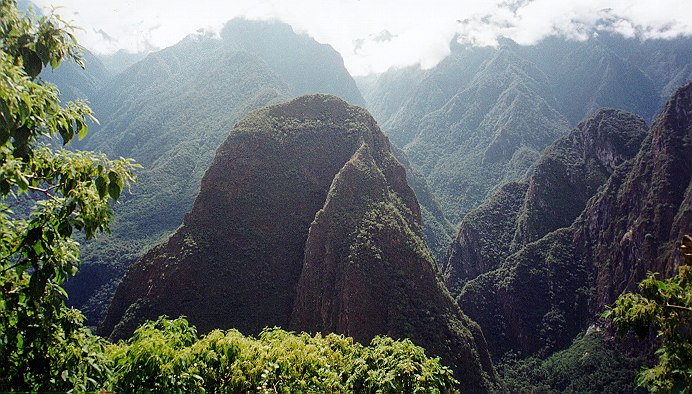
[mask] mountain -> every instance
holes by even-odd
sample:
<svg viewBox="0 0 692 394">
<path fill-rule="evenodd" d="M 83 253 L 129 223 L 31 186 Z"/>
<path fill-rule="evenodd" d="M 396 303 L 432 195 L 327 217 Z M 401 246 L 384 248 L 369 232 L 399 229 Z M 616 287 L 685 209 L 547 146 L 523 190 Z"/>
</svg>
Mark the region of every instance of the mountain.
<svg viewBox="0 0 692 394">
<path fill-rule="evenodd" d="M 439 201 L 444 212 L 451 222 L 456 223 L 491 192 L 494 187 L 510 180 L 520 179 L 546 146 L 558 137 L 567 126 L 565 119 L 554 109 L 555 104 L 544 100 L 548 86 L 545 76 L 531 64 L 518 57 L 512 43 L 506 43 L 496 51 L 488 49 L 469 49 L 468 57 L 463 47 L 426 76 L 416 94 L 394 118 L 384 124 L 384 129 L 400 146 L 424 176 Z"/>
<path fill-rule="evenodd" d="M 674 89 L 692 78 L 692 58 L 689 54 L 690 39 L 650 40 L 627 39 L 615 34 L 602 34 L 584 41 L 548 38 L 533 46 L 521 46 L 504 38 L 497 48 L 477 48 L 452 42 L 450 55 L 434 68 L 424 71 L 394 69 L 378 77 L 362 81 L 369 107 L 393 142 L 407 154 L 413 166 L 421 172 L 439 202 L 445 216 L 453 223 L 459 223 L 463 217 L 507 182 L 522 180 L 544 148 L 580 121 L 602 107 L 610 107 L 639 114 L 650 122 Z M 387 107 L 387 101 L 402 103 L 397 110 Z"/>
<path fill-rule="evenodd" d="M 400 111 L 406 102 L 414 93 L 426 73 L 418 67 L 412 66 L 403 68 L 393 68 L 382 74 L 373 74 L 363 77 L 355 77 L 355 80 L 368 106 L 369 110 L 376 119 L 388 119 L 392 117 Z"/>
<path fill-rule="evenodd" d="M 172 47 L 150 54 L 108 82 L 91 99 L 92 107 L 100 121 L 78 145 L 79 149 L 100 151 L 110 156 L 132 158 L 144 168 L 138 172 L 139 183 L 116 206 L 112 227 L 113 235 L 84 245 L 81 251 L 83 263 L 78 275 L 66 284 L 71 304 L 83 310 L 92 325 L 101 320 L 117 283 L 129 265 L 153 245 L 160 242 L 178 227 L 200 189 L 200 181 L 215 152 L 238 120 L 254 109 L 273 103 L 277 103 L 306 92 L 335 94 L 357 104 L 363 101 L 339 54 L 330 47 L 293 32 L 290 27 L 282 23 L 233 20 L 222 30 L 220 39 L 203 34 L 192 35 Z"/>
<path fill-rule="evenodd" d="M 492 389 L 497 381 L 480 328 L 460 312 L 443 285 L 437 266 L 423 240 L 420 210 L 414 193 L 407 183 L 405 169 L 391 153 L 389 142 L 366 111 L 331 95 L 309 95 L 254 111 L 239 122 L 217 152 L 202 181 L 201 190 L 184 222 L 168 241 L 150 250 L 132 266 L 119 286 L 100 331 L 115 338 L 127 337 L 140 322 L 162 315 L 177 316 L 183 314 L 202 331 L 233 327 L 253 335 L 266 326 L 280 326 L 302 331 L 343 333 L 365 342 L 380 334 L 409 338 L 438 355 L 457 372 L 464 388 L 472 391 Z"/>
<path fill-rule="evenodd" d="M 633 291 L 648 270 L 670 276 L 682 260 L 673 250 L 683 234 L 692 231 L 692 84 L 687 84 L 672 96 L 648 133 L 642 118 L 616 110 L 601 110 L 549 148 L 525 183 L 507 185 L 487 204 L 472 212 L 464 222 L 450 253 L 447 269 L 448 285 L 459 292 L 457 302 L 464 311 L 484 329 L 492 354 L 499 355 L 511 349 L 526 354 L 547 354 L 565 346 L 623 291 Z M 484 230 L 481 223 L 498 214 L 504 215 L 503 230 L 511 234 L 498 242 L 494 230 Z"/>
<path fill-rule="evenodd" d="M 507 183 L 480 206 L 465 216 L 445 260 L 446 283 L 453 294 L 458 294 L 465 282 L 479 275 L 496 269 L 504 259 L 529 243 L 538 240 L 552 231 L 569 226 L 585 207 L 587 202 L 606 181 L 616 167 L 635 156 L 649 128 L 640 116 L 623 111 L 611 109 L 601 109 L 546 149 L 525 181 Z"/>
<path fill-rule="evenodd" d="M 432 191 L 423 176 L 412 165 L 403 151 L 392 145 L 392 152 L 399 162 L 403 165 L 406 170 L 408 184 L 413 190 L 419 203 L 421 212 L 423 236 L 426 244 L 430 249 L 436 261 L 441 265 L 444 260 L 447 250 L 453 238 L 455 229 L 444 214 Z"/>
<path fill-rule="evenodd" d="M 87 50 L 83 50 L 83 58 L 85 65 L 84 69 L 72 61 L 64 61 L 61 66 L 54 70 L 49 67 L 43 69 L 39 78 L 56 85 L 60 89 L 61 95 L 60 100 L 64 103 L 78 99 L 91 100 L 97 93 L 110 79 L 112 75 L 106 68 L 97 56 Z"/>
</svg>

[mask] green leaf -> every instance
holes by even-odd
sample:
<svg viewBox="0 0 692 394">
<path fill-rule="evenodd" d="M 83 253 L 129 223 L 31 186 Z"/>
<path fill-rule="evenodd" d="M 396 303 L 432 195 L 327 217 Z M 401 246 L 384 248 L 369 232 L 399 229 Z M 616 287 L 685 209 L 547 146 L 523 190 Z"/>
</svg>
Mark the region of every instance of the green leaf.
<svg viewBox="0 0 692 394">
<path fill-rule="evenodd" d="M 77 125 L 77 129 L 78 139 L 81 140 L 87 135 L 88 131 L 88 127 L 87 127 L 85 122 L 80 119 L 78 119 L 77 121 L 76 119 Z"/>
<path fill-rule="evenodd" d="M 106 195 L 108 191 L 108 184 L 106 180 L 103 176 L 98 176 L 95 180 L 95 184 L 99 197 L 103 199 Z"/>
<path fill-rule="evenodd" d="M 22 50 L 22 56 L 24 67 L 25 72 L 33 79 L 37 77 L 40 73 L 42 69 L 42 63 L 40 57 L 33 51 L 26 48 Z"/>
<path fill-rule="evenodd" d="M 123 185 L 123 181 L 121 177 L 118 173 L 114 171 L 110 171 L 108 175 L 109 181 L 108 188 L 108 192 L 110 196 L 113 200 L 117 201 L 122 191 Z"/>
<path fill-rule="evenodd" d="M 50 60 L 50 52 L 49 50 L 42 42 L 38 42 L 36 45 L 35 50 L 36 48 L 36 53 L 40 59 L 43 64 L 48 64 Z"/>
<path fill-rule="evenodd" d="M 63 237 L 65 238 L 69 238 L 71 236 L 72 232 L 72 226 L 68 221 L 64 221 L 59 224 L 58 229 L 58 234 Z"/>
</svg>

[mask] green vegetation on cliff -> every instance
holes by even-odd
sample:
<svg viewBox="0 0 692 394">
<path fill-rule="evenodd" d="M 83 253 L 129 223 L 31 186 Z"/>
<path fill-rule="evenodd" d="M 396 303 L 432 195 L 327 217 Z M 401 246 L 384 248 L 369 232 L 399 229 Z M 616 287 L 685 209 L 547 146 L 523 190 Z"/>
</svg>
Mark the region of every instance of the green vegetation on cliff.
<svg viewBox="0 0 692 394">
<path fill-rule="evenodd" d="M 543 359 L 535 356 L 522 358 L 511 352 L 505 355 L 498 365 L 498 369 L 506 388 L 511 392 L 625 392 L 629 393 L 637 392 L 635 381 L 636 370 L 641 367 L 644 359 L 634 356 L 628 356 L 623 346 L 604 335 L 604 330 L 592 325 L 586 333 L 580 333 L 572 342 L 570 346 Z"/>
<path fill-rule="evenodd" d="M 369 107 L 393 142 L 405 151 L 414 167 L 421 171 L 447 217 L 455 224 L 504 183 L 522 180 L 528 167 L 540 156 L 540 151 L 570 127 L 605 106 L 635 113 L 650 122 L 676 88 L 690 79 L 692 67 L 689 38 L 640 40 L 636 38 L 628 39 L 601 31 L 597 37 L 579 41 L 556 37 L 548 38 L 535 45 L 520 46 L 510 40 L 502 40 L 497 48 L 479 48 L 461 45 L 452 39 L 450 55 L 431 70 L 393 69 L 376 78 L 362 78 L 361 85 Z"/>
<path fill-rule="evenodd" d="M 500 355 L 509 350 L 521 351 L 525 355 L 535 354 L 546 355 L 563 347 L 623 291 L 632 290 L 649 269 L 670 277 L 682 260 L 674 251 L 675 242 L 692 224 L 692 144 L 687 143 L 692 137 L 692 84 L 686 84 L 674 94 L 641 144 L 640 150 L 631 158 L 636 141 L 642 137 L 641 119 L 619 112 L 601 111 L 583 125 L 599 125 L 576 130 L 552 147 L 571 141 L 597 141 L 592 157 L 577 155 L 584 163 L 579 166 L 548 166 L 564 170 L 542 174 L 544 160 L 539 161 L 526 194 L 528 201 L 540 208 L 526 214 L 524 222 L 534 221 L 537 225 L 523 227 L 536 229 L 536 235 L 518 236 L 523 228 L 517 225 L 513 247 L 518 247 L 494 269 L 466 282 L 457 300 L 464 311 L 482 326 L 493 354 Z M 551 226 L 557 225 L 574 214 L 573 206 L 564 207 L 559 195 L 550 199 L 552 188 L 531 190 L 531 185 L 549 184 L 556 181 L 567 182 L 573 200 L 583 191 L 597 190 L 589 199 L 588 193 L 577 199 L 585 207 L 569 226 L 551 230 Z M 470 239 L 458 244 L 473 249 L 457 256 L 474 256 L 478 240 Z M 609 173 L 609 179 L 599 187 L 597 181 Z M 462 228 L 461 234 L 471 234 Z M 463 265 L 456 270 L 464 272 Z"/>
<path fill-rule="evenodd" d="M 640 294 L 627 293 L 622 295 L 606 311 L 603 316 L 611 321 L 621 336 L 630 331 L 634 331 L 642 340 L 650 336 L 652 331 L 656 331 L 656 336 L 661 343 L 657 351 L 658 363 L 651 368 L 642 370 L 637 377 L 637 384 L 655 392 L 689 392 L 692 388 L 692 337 L 689 333 L 689 329 L 692 324 L 692 235 L 684 235 L 680 249 L 685 261 L 678 269 L 678 275 L 664 281 L 657 280 L 655 274 L 649 273 L 647 278 L 639 284 Z"/>
<path fill-rule="evenodd" d="M 511 349 L 530 353 L 540 350 L 549 351 L 566 344 L 582 329 L 592 292 L 588 259 L 576 256 L 571 233 L 565 230 L 583 210 L 587 203 L 618 165 L 635 156 L 648 128 L 642 119 L 635 115 L 611 109 L 602 109 L 546 149 L 526 180 L 506 184 L 483 204 L 469 213 L 462 222 L 445 264 L 446 284 L 458 299 L 461 308 L 482 326 L 494 354 L 499 355 Z M 514 311 L 523 311 L 517 316 Z"/>
</svg>

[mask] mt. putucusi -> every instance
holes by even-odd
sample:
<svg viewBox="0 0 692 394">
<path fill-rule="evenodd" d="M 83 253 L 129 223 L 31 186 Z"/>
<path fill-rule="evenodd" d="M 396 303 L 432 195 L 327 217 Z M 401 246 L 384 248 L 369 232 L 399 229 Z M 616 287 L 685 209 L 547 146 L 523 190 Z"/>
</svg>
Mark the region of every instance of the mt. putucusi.
<svg viewBox="0 0 692 394">
<path fill-rule="evenodd" d="M 115 287 L 129 265 L 149 247 L 166 238 L 181 222 L 184 214 L 190 210 L 202 176 L 218 147 L 236 122 L 251 110 L 307 93 L 333 94 L 360 106 L 365 103 L 353 80 L 344 67 L 340 55 L 329 46 L 321 44 L 306 36 L 294 33 L 288 25 L 276 22 L 260 22 L 237 19 L 226 24 L 220 39 L 203 35 L 192 35 L 172 47 L 152 53 L 123 72 L 111 78 L 97 59 L 89 57 L 86 72 L 75 67 L 49 72 L 46 77 L 71 92 L 79 87 L 90 100 L 101 125 L 93 125 L 88 137 L 77 146 L 81 149 L 96 150 L 114 156 L 131 157 L 143 166 L 138 183 L 117 207 L 112 236 L 84 245 L 82 252 L 83 264 L 77 277 L 67 283 L 71 304 L 79 307 L 94 325 L 102 319 Z M 444 243 L 453 231 L 442 217 L 427 212 L 436 212 L 434 201 L 421 178 L 417 185 L 423 198 L 427 223 L 444 228 Z M 440 243 L 436 249 L 440 258 L 445 246 Z M 433 231 L 426 231 L 426 236 L 433 237 Z"/>
</svg>

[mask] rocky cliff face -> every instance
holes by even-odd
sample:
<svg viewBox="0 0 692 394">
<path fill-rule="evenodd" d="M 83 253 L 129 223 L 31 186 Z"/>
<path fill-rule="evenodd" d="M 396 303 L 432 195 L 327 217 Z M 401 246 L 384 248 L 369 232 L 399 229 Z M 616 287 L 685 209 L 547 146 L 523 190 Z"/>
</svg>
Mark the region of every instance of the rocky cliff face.
<svg viewBox="0 0 692 394">
<path fill-rule="evenodd" d="M 282 326 L 297 330 L 346 333 L 365 343 L 378 334 L 412 338 L 455 369 L 464 389 L 487 390 L 495 387 L 496 378 L 481 329 L 460 312 L 445 288 L 431 254 L 422 239 L 421 216 L 416 198 L 406 181 L 406 172 L 392 154 L 389 143 L 368 113 L 333 96 L 313 95 L 254 111 L 238 123 L 221 147 L 202 180 L 201 191 L 183 224 L 167 242 L 155 248 L 132 266 L 118 289 L 100 332 L 116 337 L 128 336 L 137 324 L 165 313 L 171 316 L 186 315 L 201 331 L 234 327 L 252 335 L 267 326 Z"/>
<path fill-rule="evenodd" d="M 602 109 L 580 124 L 567 135 L 559 139 L 546 149 L 526 180 L 506 184 L 480 207 L 470 212 L 463 220 L 456 239 L 449 250 L 445 268 L 447 285 L 454 294 L 458 294 L 465 282 L 481 274 L 498 268 L 503 260 L 529 243 L 538 240 L 550 232 L 570 225 L 584 208 L 587 202 L 606 181 L 618 165 L 635 156 L 648 129 L 643 118 L 623 111 L 608 109 Z"/>
<path fill-rule="evenodd" d="M 498 267 L 466 282 L 461 290 L 457 300 L 462 309 L 483 328 L 492 352 L 498 355 L 511 349 L 526 353 L 548 352 L 564 346 L 622 291 L 634 290 L 647 271 L 670 274 L 680 262 L 673 248 L 684 232 L 691 232 L 692 126 L 692 83 L 680 88 L 670 100 L 644 140 L 636 157 L 617 165 L 622 160 L 626 160 L 641 135 L 641 120 L 622 114 L 597 123 L 608 127 L 594 129 L 603 131 L 614 130 L 614 136 L 631 136 L 632 143 L 621 144 L 628 139 L 615 139 L 613 147 L 620 146 L 621 155 L 599 148 L 590 150 L 602 169 L 613 172 L 609 178 L 585 205 L 584 209 L 570 225 L 549 232 L 533 242 L 529 236 L 526 243 L 503 260 Z M 562 212 L 566 217 L 572 209 L 553 211 L 549 199 L 539 199 L 541 211 L 522 211 L 526 221 L 546 221 L 549 225 L 536 226 L 548 231 L 560 222 L 552 212 Z M 572 191 L 568 199 L 579 195 L 579 185 L 589 185 L 587 177 L 562 192 Z M 552 173 L 550 180 L 569 179 L 568 172 Z M 587 133 L 583 136 L 611 135 L 611 133 Z M 579 138 L 572 141 L 588 141 L 592 138 Z M 603 147 L 609 145 L 602 142 L 593 146 Z M 464 240 L 464 246 L 473 244 Z M 579 143 L 572 146 L 589 146 Z M 534 175 L 540 174 L 538 166 Z"/>
<path fill-rule="evenodd" d="M 633 291 L 647 271 L 658 272 L 666 276 L 672 275 L 682 259 L 675 247 L 684 234 L 692 232 L 692 83 L 688 83 L 677 91 L 670 99 L 652 127 L 651 132 L 634 160 L 613 175 L 595 200 L 588 205 L 578 221 L 579 226 L 575 234 L 575 241 L 590 246 L 588 258 L 595 263 L 596 277 L 596 305 L 600 307 L 611 302 L 624 291 Z"/>
</svg>

